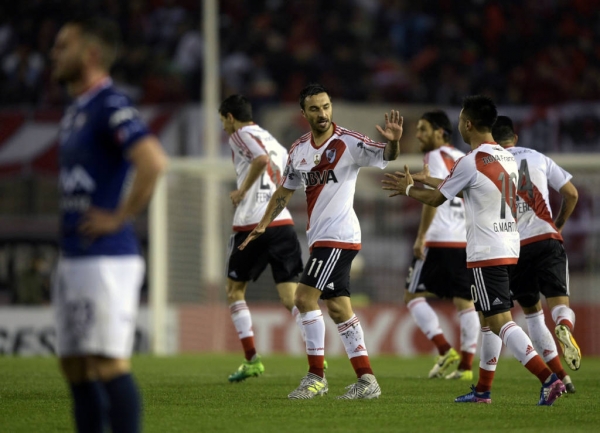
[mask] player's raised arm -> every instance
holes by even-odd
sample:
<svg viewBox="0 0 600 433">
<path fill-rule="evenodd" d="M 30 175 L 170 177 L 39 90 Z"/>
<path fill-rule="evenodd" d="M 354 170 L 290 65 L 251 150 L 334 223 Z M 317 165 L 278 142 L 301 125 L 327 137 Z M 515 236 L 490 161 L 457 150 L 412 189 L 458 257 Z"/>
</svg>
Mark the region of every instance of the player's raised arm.
<svg viewBox="0 0 600 433">
<path fill-rule="evenodd" d="M 267 208 L 263 217 L 259 223 L 238 248 L 242 251 L 248 244 L 248 243 L 262 235 L 270 224 L 285 208 L 295 190 L 290 190 L 280 185 L 269 201 Z"/>
<path fill-rule="evenodd" d="M 391 110 L 390 114 L 386 113 L 385 116 L 385 128 L 381 128 L 379 125 L 375 125 L 377 129 L 388 141 L 384 151 L 383 159 L 387 161 L 395 160 L 398 156 L 400 152 L 400 146 L 399 141 L 402 136 L 403 130 L 403 117 L 399 115 L 399 111 Z"/>
</svg>

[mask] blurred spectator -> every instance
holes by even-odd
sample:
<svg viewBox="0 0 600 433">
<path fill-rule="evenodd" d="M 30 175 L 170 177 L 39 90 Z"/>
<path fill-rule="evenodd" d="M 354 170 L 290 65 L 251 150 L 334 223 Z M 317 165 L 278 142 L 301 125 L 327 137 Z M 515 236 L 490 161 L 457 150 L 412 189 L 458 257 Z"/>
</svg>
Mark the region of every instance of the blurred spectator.
<svg viewBox="0 0 600 433">
<path fill-rule="evenodd" d="M 49 300 L 49 271 L 50 267 L 43 255 L 36 253 L 32 258 L 28 267 L 17 276 L 16 289 L 14 303 L 22 305 L 37 305 L 45 303 Z"/>
<path fill-rule="evenodd" d="M 203 63 L 204 47 L 204 42 L 201 34 L 196 25 L 198 18 L 187 17 L 179 26 L 178 32 L 180 36 L 175 50 L 175 54 L 173 59 L 176 70 L 183 75 L 187 93 L 193 101 L 197 101 L 200 97 L 200 93 Z"/>
<path fill-rule="evenodd" d="M 3 95 L 3 100 L 9 103 L 33 103 L 37 102 L 40 92 L 41 79 L 44 71 L 44 60 L 40 53 L 32 49 L 32 44 L 24 40 L 20 40 L 14 50 L 2 59 L 2 71 L 5 78 L 2 91 Z"/>
<path fill-rule="evenodd" d="M 406 0 L 258 0 L 249 1 L 218 0 L 220 37 L 222 90 L 224 94 L 239 93 L 251 95 L 261 101 L 295 101 L 297 89 L 309 81 L 319 81 L 329 86 L 333 97 L 355 101 L 425 103 L 440 104 L 459 102 L 464 94 L 486 93 L 502 104 L 552 104 L 572 100 L 600 100 L 600 19 L 600 0 L 519 1 L 515 0 L 424 0 L 417 2 Z M 174 102 L 199 99 L 200 95 L 203 55 L 206 42 L 196 24 L 201 23 L 200 2 L 193 0 L 44 0 L 23 0 L 0 5 L 0 64 L 3 70 L 0 103 L 61 103 L 62 93 L 48 81 L 48 48 L 60 23 L 76 9 L 110 16 L 120 24 L 125 42 L 115 73 L 120 85 L 141 102 Z M 15 47 L 15 34 L 28 36 Z"/>
</svg>

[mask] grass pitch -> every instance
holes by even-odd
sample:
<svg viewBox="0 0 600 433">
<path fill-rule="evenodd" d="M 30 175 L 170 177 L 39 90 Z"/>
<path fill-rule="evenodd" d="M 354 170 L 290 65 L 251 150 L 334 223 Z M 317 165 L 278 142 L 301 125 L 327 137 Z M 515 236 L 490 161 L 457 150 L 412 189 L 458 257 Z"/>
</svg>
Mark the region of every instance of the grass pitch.
<svg viewBox="0 0 600 433">
<path fill-rule="evenodd" d="M 379 400 L 363 401 L 339 401 L 334 398 L 356 379 L 347 358 L 328 358 L 329 395 L 305 401 L 291 401 L 285 396 L 299 384 L 307 369 L 305 357 L 263 356 L 266 372 L 262 377 L 235 384 L 227 383 L 227 376 L 241 364 L 241 355 L 217 355 L 213 354 L 157 358 L 148 356 L 134 357 L 134 370 L 144 398 L 144 432 L 179 432 L 308 433 L 312 431 L 349 433 L 366 432 L 600 432 L 600 358 L 583 358 L 581 371 L 569 372 L 577 389 L 577 394 L 563 396 L 551 407 L 537 407 L 540 383 L 512 358 L 503 358 L 498 367 L 490 405 L 453 403 L 454 397 L 469 392 L 470 382 L 426 379 L 433 362 L 431 357 L 410 358 L 372 357 L 372 365 L 383 392 Z M 14 358 L 0 357 L 0 432 L 63 432 L 74 431 L 70 415 L 70 398 L 66 387 L 58 373 L 56 358 Z"/>
</svg>

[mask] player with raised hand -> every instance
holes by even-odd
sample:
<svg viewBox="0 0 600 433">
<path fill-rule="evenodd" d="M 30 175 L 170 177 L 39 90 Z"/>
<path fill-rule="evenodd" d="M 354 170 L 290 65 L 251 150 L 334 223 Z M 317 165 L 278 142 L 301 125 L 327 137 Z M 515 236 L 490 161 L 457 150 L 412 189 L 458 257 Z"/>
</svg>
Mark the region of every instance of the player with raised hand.
<svg viewBox="0 0 600 433">
<path fill-rule="evenodd" d="M 115 23 L 99 18 L 68 21 L 59 31 L 52 52 L 53 78 L 64 84 L 74 101 L 68 108 L 61 122 L 59 139 L 60 191 L 60 210 L 61 214 L 60 245 L 61 255 L 57 269 L 53 298 L 57 328 L 57 348 L 61 369 L 70 387 L 76 428 L 80 432 L 103 432 L 108 423 L 113 432 L 141 432 L 141 398 L 132 376 L 130 363 L 140 291 L 143 282 L 144 264 L 131 221 L 149 202 L 160 174 L 166 166 L 166 158 L 156 137 L 152 135 L 127 97 L 115 88 L 109 76 L 110 67 L 116 57 L 119 31 Z"/>
<path fill-rule="evenodd" d="M 420 222 L 413 248 L 414 256 L 407 280 L 404 301 L 411 315 L 421 330 L 435 345 L 439 354 L 438 359 L 429 373 L 429 378 L 440 378 L 453 365 L 460 361 L 457 370 L 445 376 L 448 379 L 472 380 L 472 362 L 477 345 L 479 319 L 471 298 L 470 275 L 466 265 L 466 237 L 463 199 L 454 198 L 437 207 L 423 204 Z M 417 124 L 417 135 L 424 157 L 424 162 L 431 177 L 444 178 L 448 175 L 456 160 L 465 154 L 451 145 L 452 125 L 446 114 L 440 110 L 423 113 Z M 459 315 L 461 336 L 461 350 L 460 354 L 448 343 L 440 326 L 439 318 L 425 298 L 432 296 L 452 299 Z"/>
<path fill-rule="evenodd" d="M 250 280 L 256 281 L 269 263 L 282 304 L 291 312 L 302 332 L 302 327 L 298 310 L 294 305 L 294 295 L 299 275 L 303 269 L 300 246 L 289 211 L 285 208 L 267 228 L 264 236 L 242 251 L 237 248 L 256 226 L 264 214 L 269 200 L 279 184 L 288 155 L 287 150 L 267 131 L 253 122 L 251 103 L 243 95 L 231 95 L 221 102 L 219 113 L 223 128 L 230 137 L 229 142 L 232 152 L 232 158 L 237 176 L 237 189 L 229 194 L 235 209 L 233 224 L 234 233 L 230 240 L 226 290 L 231 317 L 245 353 L 245 360 L 237 370 L 228 377 L 229 382 L 238 382 L 250 377 L 262 375 L 264 366 L 255 348 L 251 314 L 245 299 L 245 293 Z"/>
<path fill-rule="evenodd" d="M 483 336 L 480 360 L 480 374 L 477 386 L 473 386 L 470 393 L 456 398 L 454 402 L 491 403 L 491 386 L 496 365 L 497 339 L 492 333 L 498 336 L 514 355 L 542 384 L 538 405 L 551 405 L 565 390 L 564 384 L 547 366 L 535 350 L 527 334 L 513 321 L 510 311 L 512 304 L 509 280 L 510 267 L 516 264 L 519 256 L 520 242 L 516 219 L 516 186 L 519 170 L 514 156 L 494 141 L 491 131 L 497 116 L 496 105 L 487 97 L 478 95 L 465 97 L 459 117 L 459 130 L 464 141 L 471 146 L 472 151 L 456 162 L 448 177 L 442 180 L 430 177 L 418 179 L 424 183 L 437 189 L 428 189 L 415 186 L 407 166 L 404 175 L 386 174 L 383 189 L 393 191 L 392 195 L 406 195 L 428 205 L 437 206 L 461 194 L 465 201 L 467 240 L 467 267 L 472 269 L 472 297 L 480 316 Z"/>
<path fill-rule="evenodd" d="M 562 230 L 573 211 L 578 200 L 578 193 L 576 188 L 571 182 L 572 175 L 561 168 L 550 158 L 532 149 L 517 146 L 518 136 L 515 132 L 512 120 L 506 116 L 499 116 L 492 130 L 493 138 L 514 156 L 519 167 L 519 175 L 517 195 L 517 218 L 521 244 L 519 261 L 510 276 L 510 281 L 513 298 L 523 307 L 530 336 L 537 351 L 541 354 L 548 365 L 565 384 L 568 392 L 575 393 L 575 388 L 571 380 L 562 367 L 555 342 L 545 323 L 540 297 L 540 292 L 545 297 L 555 324 L 555 334 L 561 346 L 564 358 L 568 366 L 573 370 L 579 369 L 581 360 L 581 352 L 572 334 L 575 323 L 575 314 L 569 306 L 569 284 L 568 259 L 563 245 Z M 549 188 L 558 191 L 562 197 L 562 203 L 558 214 L 553 221 L 549 198 Z"/>
<path fill-rule="evenodd" d="M 324 373 L 325 324 L 318 300 L 324 300 L 331 318 L 337 325 L 339 334 L 357 377 L 357 382 L 349 386 L 340 399 L 370 399 L 379 397 L 381 390 L 371 367 L 361 325 L 352 309 L 349 284 L 351 263 L 361 247 L 361 235 L 359 222 L 353 208 L 355 186 L 360 168 L 369 166 L 385 168 L 388 161 L 396 159 L 399 153 L 399 141 L 402 135 L 402 117 L 394 110 L 385 115 L 385 127 L 376 129 L 388 140 L 387 144 L 375 142 L 366 136 L 333 123 L 332 103 L 326 89 L 318 84 L 310 84 L 302 90 L 299 100 L 302 114 L 308 121 L 311 131 L 298 139 L 292 146 L 281 184 L 269 202 L 265 215 L 239 248 L 243 249 L 264 233 L 269 224 L 284 210 L 295 190 L 304 187 L 307 201 L 308 221 L 307 236 L 311 253 L 295 293 L 295 305 L 299 309 L 306 337 L 306 347 L 309 369 L 297 388 L 287 396 L 291 399 L 308 399 L 328 392 L 328 383 Z"/>
</svg>

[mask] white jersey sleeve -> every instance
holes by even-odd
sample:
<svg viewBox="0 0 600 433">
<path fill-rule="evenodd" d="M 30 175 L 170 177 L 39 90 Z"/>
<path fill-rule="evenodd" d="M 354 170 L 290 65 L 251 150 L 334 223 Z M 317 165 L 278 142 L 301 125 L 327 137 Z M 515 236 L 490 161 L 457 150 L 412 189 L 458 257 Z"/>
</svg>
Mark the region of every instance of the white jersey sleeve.
<svg viewBox="0 0 600 433">
<path fill-rule="evenodd" d="M 346 137 L 346 142 L 348 146 L 348 150 L 354 160 L 359 167 L 370 167 L 368 166 L 383 168 L 387 167 L 388 161 L 383 160 L 383 153 L 387 143 L 379 143 L 360 133 L 342 128 L 341 129 Z"/>
<path fill-rule="evenodd" d="M 472 268 L 478 267 L 508 265 L 517 263 L 520 248 L 516 217 L 516 186 L 518 175 L 518 168 L 514 157 L 499 145 L 484 143 L 458 161 L 447 178 L 437 187 L 446 198 L 452 198 L 462 190 L 465 203 L 467 242 L 467 267 Z"/>
<path fill-rule="evenodd" d="M 234 231 L 246 231 L 251 230 L 258 224 L 265 212 L 269 201 L 281 180 L 284 167 L 284 162 L 287 158 L 287 150 L 267 131 L 254 124 L 240 128 L 230 136 L 229 143 L 232 150 L 232 155 L 237 177 L 237 189 L 241 188 L 249 172 L 252 161 L 262 155 L 266 155 L 270 158 L 266 169 L 255 183 L 248 190 L 244 199 L 236 208 L 234 216 L 233 227 Z M 288 225 L 294 224 L 291 215 L 286 207 L 269 226 Z"/>
</svg>

